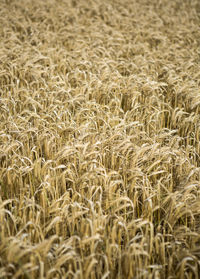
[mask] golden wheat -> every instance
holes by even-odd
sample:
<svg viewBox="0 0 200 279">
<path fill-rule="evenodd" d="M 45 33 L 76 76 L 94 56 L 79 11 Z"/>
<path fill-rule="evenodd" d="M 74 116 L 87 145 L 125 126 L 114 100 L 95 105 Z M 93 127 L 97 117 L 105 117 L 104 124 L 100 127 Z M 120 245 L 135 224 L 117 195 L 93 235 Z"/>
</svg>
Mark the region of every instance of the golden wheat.
<svg viewBox="0 0 200 279">
<path fill-rule="evenodd" d="M 43 0 L 0 0 L 0 202 L 0 279 L 46 279 L 61 279 L 140 278 L 144 279 L 181 278 L 199 279 L 200 275 L 200 98 L 199 92 L 200 84 L 200 39 L 200 1 L 177 0 L 173 1 L 87 0 Z"/>
</svg>

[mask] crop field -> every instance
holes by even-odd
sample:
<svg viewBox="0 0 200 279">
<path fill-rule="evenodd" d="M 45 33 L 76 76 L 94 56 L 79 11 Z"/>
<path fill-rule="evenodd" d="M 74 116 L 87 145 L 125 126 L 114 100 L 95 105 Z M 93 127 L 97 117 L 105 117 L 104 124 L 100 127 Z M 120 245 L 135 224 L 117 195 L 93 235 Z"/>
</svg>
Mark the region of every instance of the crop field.
<svg viewBox="0 0 200 279">
<path fill-rule="evenodd" d="M 0 279 L 179 279 L 200 279 L 200 0 L 22 0 L 0 0 Z"/>
</svg>

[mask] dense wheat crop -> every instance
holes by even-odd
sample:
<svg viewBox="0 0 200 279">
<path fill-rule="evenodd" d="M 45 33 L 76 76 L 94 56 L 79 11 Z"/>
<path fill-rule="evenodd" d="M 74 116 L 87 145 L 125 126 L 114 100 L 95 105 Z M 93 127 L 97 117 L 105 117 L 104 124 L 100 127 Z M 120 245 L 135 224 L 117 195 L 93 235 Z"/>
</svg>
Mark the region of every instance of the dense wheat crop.
<svg viewBox="0 0 200 279">
<path fill-rule="evenodd" d="M 150 279 L 177 278 L 200 279 L 200 273 L 200 2 L 196 0 L 58 0 L 0 0 L 0 279 L 110 279 Z"/>
</svg>

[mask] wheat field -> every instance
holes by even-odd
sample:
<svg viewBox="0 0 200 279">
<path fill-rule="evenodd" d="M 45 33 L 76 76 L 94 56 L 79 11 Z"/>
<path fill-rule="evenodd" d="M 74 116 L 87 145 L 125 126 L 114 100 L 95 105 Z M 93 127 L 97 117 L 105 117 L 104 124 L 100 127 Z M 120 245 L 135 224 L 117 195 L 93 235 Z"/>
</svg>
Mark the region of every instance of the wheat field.
<svg viewBox="0 0 200 279">
<path fill-rule="evenodd" d="M 0 233 L 0 279 L 153 279 L 200 278 L 200 4 L 199 0 L 48 0 L 0 0 Z"/>
</svg>

